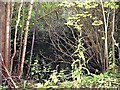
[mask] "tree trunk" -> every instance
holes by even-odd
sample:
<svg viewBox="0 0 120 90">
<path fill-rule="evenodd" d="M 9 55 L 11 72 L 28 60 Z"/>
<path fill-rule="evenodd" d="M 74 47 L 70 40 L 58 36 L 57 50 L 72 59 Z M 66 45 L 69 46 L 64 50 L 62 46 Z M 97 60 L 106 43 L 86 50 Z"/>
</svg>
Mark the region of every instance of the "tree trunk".
<svg viewBox="0 0 120 90">
<path fill-rule="evenodd" d="M 23 2 L 22 0 L 19 8 L 18 17 L 17 23 L 16 21 L 15 31 L 14 36 L 15 34 L 14 39 L 14 52 L 11 58 L 11 64 L 10 75 L 12 73 L 13 63 L 13 61 L 17 51 L 16 46 L 17 36 L 18 30 L 18 26 L 20 21 L 20 17 L 22 16 L 20 16 L 23 3 Z"/>
<path fill-rule="evenodd" d="M 107 19 L 106 19 L 104 7 L 102 0 L 101 1 L 102 9 L 104 22 L 105 33 L 104 37 L 105 35 L 105 45 L 104 56 L 103 67 L 104 71 L 108 70 L 109 63 L 108 56 L 108 26 L 107 22 L 108 18 L 109 18 L 108 16 Z M 108 14 L 109 14 L 109 13 L 108 12 Z"/>
<path fill-rule="evenodd" d="M 11 16 L 11 3 L 7 2 L 9 3 L 6 3 L 5 14 L 5 48 L 4 52 L 5 50 L 4 54 L 4 58 L 5 64 L 9 72 L 10 68 L 10 34 L 11 26 L 10 28 Z"/>
<path fill-rule="evenodd" d="M 113 63 L 113 72 L 115 72 L 115 46 L 116 40 L 114 39 L 115 27 L 115 9 L 114 7 L 113 14 L 113 21 L 111 22 L 113 22 L 111 35 L 112 37 L 112 51 Z"/>
<path fill-rule="evenodd" d="M 1 14 L 0 15 L 0 54 L 1 52 L 3 57 L 4 55 L 3 51 L 4 45 L 4 44 L 3 40 L 4 42 L 3 38 L 4 40 L 3 34 L 3 30 L 5 30 L 4 27 L 5 23 L 4 25 L 5 19 L 4 21 L 5 17 L 5 14 L 4 9 L 5 11 L 5 7 L 4 3 L 0 2 L 0 13 L 3 13 Z M 2 86 L 2 74 L 1 72 L 0 74 L 0 83 Z M 1 65 L 0 66 L 0 73 L 1 71 L 2 69 Z M 0 61 L 0 65 L 2 62 L 1 63 L 1 59 Z"/>
<path fill-rule="evenodd" d="M 22 54 L 21 63 L 19 70 L 19 76 L 20 78 L 23 72 L 24 63 L 26 50 L 27 42 L 28 34 L 29 26 L 31 15 L 32 10 L 33 6 L 34 0 L 31 0 L 30 2 L 30 6 L 27 19 L 26 26 L 26 30 L 24 36 L 24 42 Z"/>
<path fill-rule="evenodd" d="M 4 61 L 5 64 L 8 70 L 10 67 L 10 28 L 11 14 L 11 3 L 6 3 L 6 4 L 2 2 L 0 2 L 0 13 L 3 13 L 1 14 L 0 15 L 0 35 L 1 33 L 0 38 L 0 42 L 1 40 L 0 47 L 1 51 Z"/>
<path fill-rule="evenodd" d="M 8 85 L 11 85 L 8 87 L 12 88 L 16 88 L 16 85 L 12 79 L 9 73 L 10 65 L 10 28 L 11 14 L 11 7 L 12 3 L 8 3 L 8 1 L 6 4 L 0 1 L 0 14 L 1 12 L 0 17 L 0 70 L 3 70 L 1 71 L 0 72 L 0 80 L 2 80 L 2 75 L 6 80 L 7 78 Z M 0 81 L 0 85 L 2 82 L 3 81 Z"/>
</svg>

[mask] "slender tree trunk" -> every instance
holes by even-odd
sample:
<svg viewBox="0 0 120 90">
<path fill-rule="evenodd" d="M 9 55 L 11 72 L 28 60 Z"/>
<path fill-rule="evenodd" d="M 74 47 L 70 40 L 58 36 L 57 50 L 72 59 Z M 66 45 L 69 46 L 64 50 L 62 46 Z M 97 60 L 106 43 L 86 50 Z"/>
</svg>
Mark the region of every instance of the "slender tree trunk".
<svg viewBox="0 0 120 90">
<path fill-rule="evenodd" d="M 23 39 L 23 35 L 24 27 L 21 28 L 23 29 L 21 29 L 20 34 L 20 42 L 19 55 L 18 62 L 19 60 L 18 64 L 17 73 L 19 73 L 20 63 L 22 50 L 22 46 L 23 42 L 22 43 Z M 23 14 L 22 19 L 22 24 L 23 27 L 24 26 L 24 20 L 25 22 L 24 17 L 24 9 L 23 7 L 22 14 Z"/>
<path fill-rule="evenodd" d="M 15 34 L 14 39 L 14 52 L 11 59 L 11 63 L 10 74 L 11 74 L 13 66 L 13 60 L 16 54 L 16 45 L 17 37 L 18 27 L 20 20 L 20 16 L 21 12 L 20 14 L 22 8 L 23 2 L 23 0 L 21 0 L 21 3 L 19 9 L 18 15 L 18 19 L 16 23 L 15 29 L 15 33 L 14 36 Z"/>
<path fill-rule="evenodd" d="M 114 7 L 113 14 L 113 18 L 112 22 L 113 22 L 111 35 L 112 37 L 112 50 L 113 62 L 113 72 L 115 72 L 115 44 L 116 42 L 114 38 L 114 33 L 115 29 L 114 31 L 115 27 L 115 9 Z"/>
<path fill-rule="evenodd" d="M 0 53 L 2 54 L 2 58 L 4 56 L 3 49 L 4 51 L 3 47 L 4 49 L 4 41 L 3 43 L 4 36 L 3 38 L 4 34 L 3 36 L 3 31 L 5 31 L 4 24 L 5 26 L 5 7 L 4 3 L 0 2 L 0 13 L 3 13 L 1 14 L 0 15 Z M 2 73 L 1 69 L 2 71 L 2 66 L 0 65 L 0 85 L 2 85 L 2 74 L 1 71 Z M 2 63 L 0 59 L 0 64 Z"/>
<path fill-rule="evenodd" d="M 107 33 L 108 27 L 107 22 L 105 14 L 104 6 L 102 0 L 101 1 L 102 9 L 104 22 L 105 34 L 105 49 L 104 53 L 105 59 L 103 62 L 104 66 L 103 69 L 104 67 L 104 71 L 108 70 L 108 62 L 109 64 L 108 57 L 108 39 L 107 41 L 108 35 L 107 37 L 108 31 Z"/>
<path fill-rule="evenodd" d="M 3 47 L 4 49 L 4 39 L 3 41 L 4 37 L 3 33 L 4 35 L 3 31 L 5 31 L 5 25 L 4 27 L 5 23 L 5 7 L 4 3 L 0 2 L 0 13 L 3 13 L 1 14 L 0 15 L 0 51 L 2 54 L 3 57 L 4 55 L 3 49 L 4 51 Z"/>
<path fill-rule="evenodd" d="M 26 79 L 29 75 L 29 73 L 31 65 L 32 58 L 33 54 L 33 50 L 35 37 L 35 31 L 36 25 L 35 25 L 33 33 L 32 44 L 31 48 L 30 59 L 28 67 L 27 73 L 26 77 L 27 75 Z"/>
<path fill-rule="evenodd" d="M 36 21 L 34 24 L 33 30 L 32 43 L 30 55 L 30 59 L 28 67 L 27 76 L 26 74 L 27 78 L 28 78 L 30 71 L 32 59 L 34 46 L 35 37 L 36 29 Z M 37 20 L 38 16 L 38 9 L 37 7 L 35 11 L 36 13 L 35 17 Z"/>
<path fill-rule="evenodd" d="M 26 30 L 24 36 L 24 42 L 22 54 L 21 63 L 19 72 L 19 76 L 20 78 L 23 72 L 24 63 L 26 50 L 27 42 L 28 34 L 29 26 L 31 15 L 32 10 L 33 6 L 34 0 L 31 0 L 30 2 L 30 6 L 27 19 L 26 26 Z"/>
<path fill-rule="evenodd" d="M 6 27 L 5 34 L 5 47 L 4 58 L 5 64 L 9 72 L 10 70 L 10 34 L 11 26 L 10 28 L 11 16 L 11 4 L 12 3 L 8 2 L 6 4 L 5 14 L 6 12 L 6 17 L 5 22 L 6 20 L 5 27 Z"/>
<path fill-rule="evenodd" d="M 11 15 L 11 6 L 12 4 L 8 2 L 6 4 L 1 2 L 0 1 L 1 6 L 0 4 L 1 19 L 1 26 L 0 24 L 1 28 L 0 34 L 2 35 L 0 35 L 1 39 L 1 45 L 0 46 L 2 47 L 0 47 L 2 55 L 4 59 L 4 62 L 9 72 L 10 64 L 10 29 Z"/>
</svg>

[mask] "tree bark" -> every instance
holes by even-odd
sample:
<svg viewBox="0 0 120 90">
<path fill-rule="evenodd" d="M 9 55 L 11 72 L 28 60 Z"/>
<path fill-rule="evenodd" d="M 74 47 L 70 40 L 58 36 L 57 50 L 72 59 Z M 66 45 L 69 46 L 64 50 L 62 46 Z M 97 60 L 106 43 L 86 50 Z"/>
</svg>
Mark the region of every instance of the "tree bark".
<svg viewBox="0 0 120 90">
<path fill-rule="evenodd" d="M 105 33 L 104 37 L 105 35 L 105 45 L 104 56 L 104 60 L 103 62 L 104 66 L 103 64 L 104 71 L 108 70 L 109 63 L 108 56 L 108 27 L 106 18 L 105 13 L 103 2 L 102 0 L 101 1 L 102 9 L 104 22 Z M 109 18 L 108 16 L 107 19 Z M 109 13 L 108 12 L 108 14 L 109 14 Z"/>
<path fill-rule="evenodd" d="M 22 54 L 21 63 L 19 72 L 19 76 L 20 78 L 23 72 L 24 63 L 26 50 L 27 43 L 28 33 L 30 20 L 33 6 L 34 0 L 31 0 L 30 2 L 30 6 L 27 19 L 26 26 L 26 30 L 24 36 L 24 42 Z"/>
<path fill-rule="evenodd" d="M 5 47 L 4 58 L 5 64 L 9 72 L 10 70 L 10 34 L 11 26 L 10 28 L 11 16 L 11 4 L 9 1 L 7 4 L 6 2 L 5 15 L 5 28 L 6 26 L 5 31 Z"/>
<path fill-rule="evenodd" d="M 3 57 L 4 55 L 3 50 L 4 46 L 3 37 L 4 39 L 3 34 L 3 30 L 5 30 L 4 27 L 5 23 L 4 25 L 5 19 L 4 21 L 5 17 L 5 7 L 4 3 L 0 2 L 0 13 L 3 13 L 1 14 L 0 15 L 0 54 L 1 52 Z M 0 74 L 0 83 L 2 86 L 2 73 L 1 73 Z M 1 71 L 2 69 L 1 65 L 0 66 L 0 72 L 1 72 L 3 71 Z M 2 63 L 0 59 L 0 64 L 1 64 Z"/>
<path fill-rule="evenodd" d="M 10 28 L 11 14 L 11 5 L 13 4 L 9 3 L 6 3 L 6 4 L 2 2 L 0 2 L 0 14 L 1 12 L 0 19 L 0 42 L 1 40 L 0 47 L 1 51 L 3 59 L 4 59 L 4 62 L 8 70 L 10 67 Z"/>
<path fill-rule="evenodd" d="M 114 7 L 113 14 L 113 21 L 111 22 L 113 22 L 111 35 L 112 37 L 112 51 L 113 63 L 113 72 L 115 72 L 115 46 L 116 40 L 114 39 L 115 27 L 115 9 Z"/>
<path fill-rule="evenodd" d="M 10 75 L 12 73 L 13 63 L 14 58 L 16 54 L 16 50 L 17 52 L 16 47 L 17 36 L 19 21 L 20 23 L 20 16 L 23 3 L 23 0 L 21 0 L 21 3 L 19 9 L 18 15 L 18 19 L 16 23 L 15 30 L 15 32 L 14 36 L 15 34 L 14 39 L 14 52 L 11 59 L 11 64 Z"/>
<path fill-rule="evenodd" d="M 2 76 L 7 79 L 8 85 L 11 85 L 8 87 L 12 88 L 16 88 L 16 84 L 15 83 L 11 77 L 9 73 L 10 65 L 10 28 L 11 14 L 11 7 L 12 3 L 8 3 L 8 1 L 6 4 L 0 1 L 0 14 L 1 12 L 0 17 L 0 71 L 1 69 L 0 74 L 0 80 L 2 80 Z M 0 85 L 2 82 L 3 81 L 0 81 Z"/>
</svg>

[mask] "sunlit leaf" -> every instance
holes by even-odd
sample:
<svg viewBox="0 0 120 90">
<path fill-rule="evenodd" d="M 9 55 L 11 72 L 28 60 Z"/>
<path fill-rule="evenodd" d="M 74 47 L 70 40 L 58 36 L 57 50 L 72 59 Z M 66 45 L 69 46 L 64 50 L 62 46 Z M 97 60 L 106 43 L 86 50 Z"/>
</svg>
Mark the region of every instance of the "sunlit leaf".
<svg viewBox="0 0 120 90">
<path fill-rule="evenodd" d="M 103 24 L 104 23 L 100 20 L 96 20 L 91 24 L 94 26 L 99 26 Z"/>
<path fill-rule="evenodd" d="M 79 54 L 81 58 L 85 61 L 85 59 L 83 51 L 79 51 Z"/>
<path fill-rule="evenodd" d="M 105 37 L 100 38 L 104 40 L 105 40 Z"/>
</svg>

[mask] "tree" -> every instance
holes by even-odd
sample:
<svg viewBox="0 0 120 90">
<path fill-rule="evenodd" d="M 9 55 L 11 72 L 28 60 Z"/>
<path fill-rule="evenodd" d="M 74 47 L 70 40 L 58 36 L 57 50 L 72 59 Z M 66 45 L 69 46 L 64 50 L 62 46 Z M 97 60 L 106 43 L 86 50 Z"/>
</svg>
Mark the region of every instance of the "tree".
<svg viewBox="0 0 120 90">
<path fill-rule="evenodd" d="M 0 74 L 3 74 L 1 75 L 0 76 L 2 76 L 4 79 L 7 79 L 7 83 L 9 86 L 9 88 L 16 88 L 16 85 L 11 76 L 9 72 L 10 68 L 10 27 L 11 29 L 10 25 L 11 21 L 11 17 L 12 3 L 8 2 L 6 4 L 2 2 L 0 2 L 0 13 L 2 13 L 0 17 L 0 35 L 1 33 L 0 38 L 1 43 L 0 46 L 0 67 L 1 65 L 0 69 L 2 70 Z M 9 77 L 9 81 L 8 79 Z M 1 77 L 0 78 L 2 79 Z"/>
<path fill-rule="evenodd" d="M 1 17 L 1 22 L 0 20 L 1 24 L 1 28 L 0 33 L 1 31 L 0 35 L 1 33 L 0 37 L 2 38 L 0 38 L 1 42 L 1 44 L 0 46 L 2 47 L 0 47 L 2 55 L 4 59 L 4 62 L 8 70 L 9 70 L 10 66 L 10 29 L 11 15 L 11 3 L 7 3 L 5 4 L 2 2 L 0 2 L 1 4 L 1 9 L 0 7 L 2 15 L 1 15 L 0 19 Z"/>
<path fill-rule="evenodd" d="M 20 78 L 23 72 L 23 69 L 25 57 L 25 55 L 27 44 L 27 40 L 28 34 L 29 26 L 31 15 L 32 10 L 33 6 L 34 0 L 31 0 L 30 3 L 28 15 L 26 25 L 26 30 L 24 36 L 24 42 L 23 49 L 22 53 L 21 64 L 19 68 L 19 76 Z"/>
<path fill-rule="evenodd" d="M 114 51 L 115 53 L 114 47 L 116 42 L 115 41 L 113 36 L 115 24 L 114 22 L 115 14 L 114 16 L 115 12 L 116 11 L 112 12 L 113 9 L 117 9 L 118 7 L 118 6 L 114 1 L 108 2 L 102 2 L 102 0 L 101 1 L 101 3 L 93 2 L 91 1 L 93 0 L 89 0 L 83 3 L 78 1 L 73 2 L 75 3 L 70 2 L 72 3 L 65 2 L 61 3 L 61 6 L 66 7 L 67 7 L 69 10 L 71 6 L 73 10 L 73 6 L 78 11 L 67 19 L 68 20 L 66 24 L 71 27 L 73 27 L 79 31 L 81 33 L 80 36 L 82 36 L 84 44 L 83 47 L 88 48 L 88 49 L 84 51 L 85 56 L 87 60 L 85 61 L 89 63 L 90 63 L 91 67 L 95 67 L 98 65 L 101 69 L 102 72 L 104 72 L 108 70 L 111 63 L 110 59 L 112 59 L 115 64 L 115 60 Z M 110 57 L 110 53 L 112 47 L 112 49 L 113 57 Z M 112 17 L 113 19 L 113 20 L 111 19 Z M 112 21 L 113 23 L 113 24 L 111 23 Z M 98 69 L 98 68 L 99 67 L 95 68 Z M 112 32 L 112 37 L 111 35 Z M 110 44 L 113 43 L 112 45 Z M 112 27 L 112 31 L 111 29 Z M 111 12 L 113 13 L 110 13 Z M 103 14 L 100 14 L 101 13 Z"/>
</svg>

